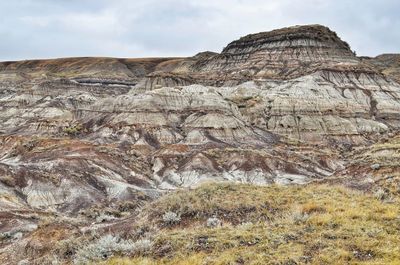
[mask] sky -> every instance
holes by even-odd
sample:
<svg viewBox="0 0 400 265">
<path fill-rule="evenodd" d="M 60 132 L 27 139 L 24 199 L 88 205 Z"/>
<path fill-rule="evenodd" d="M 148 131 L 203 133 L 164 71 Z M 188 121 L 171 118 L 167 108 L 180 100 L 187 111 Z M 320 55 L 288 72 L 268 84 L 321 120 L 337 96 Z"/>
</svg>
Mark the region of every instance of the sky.
<svg viewBox="0 0 400 265">
<path fill-rule="evenodd" d="M 400 0 L 238 0 L 83 0 L 0 0 L 0 61 L 30 59 L 89 56 L 126 57 L 130 58 L 143 57 L 190 56 L 202 51 L 211 51 L 220 52 L 228 43 L 245 35 L 294 25 L 315 24 L 323 24 L 336 31 L 341 38 L 349 43 L 358 55 L 373 56 L 384 53 L 400 53 Z"/>
</svg>

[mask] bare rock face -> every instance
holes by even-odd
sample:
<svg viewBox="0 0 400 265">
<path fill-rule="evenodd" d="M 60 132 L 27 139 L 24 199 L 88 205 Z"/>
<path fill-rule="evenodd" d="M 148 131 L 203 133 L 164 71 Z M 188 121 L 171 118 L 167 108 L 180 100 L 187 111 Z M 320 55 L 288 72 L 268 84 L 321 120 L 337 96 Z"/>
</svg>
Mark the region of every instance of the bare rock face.
<svg viewBox="0 0 400 265">
<path fill-rule="evenodd" d="M 343 169 L 338 171 L 333 175 L 325 180 L 328 183 L 339 183 L 352 188 L 356 188 L 361 190 L 372 191 L 378 199 L 390 201 L 392 198 L 400 195 L 400 134 L 390 134 L 383 137 L 375 144 L 361 147 L 347 154 L 347 158 L 349 161 Z"/>
<path fill-rule="evenodd" d="M 232 42 L 220 53 L 205 52 L 189 58 L 122 59 L 106 58 L 74 58 L 0 63 L 0 206 L 2 211 L 0 232 L 13 231 L 24 238 L 43 218 L 78 217 L 84 223 L 92 223 L 105 213 L 121 218 L 112 209 L 135 210 L 143 201 L 150 200 L 171 189 L 196 186 L 207 181 L 232 181 L 264 185 L 272 183 L 287 184 L 302 184 L 341 176 L 354 171 L 360 176 L 359 168 L 347 163 L 353 147 L 362 148 L 398 131 L 400 126 L 400 89 L 393 60 L 385 56 L 372 59 L 356 57 L 347 43 L 326 27 L 311 25 L 293 27 L 249 35 Z M 11 236 L 2 243 L 10 248 L 19 241 Z M 364 165 L 365 172 L 373 171 L 370 165 Z M 373 172 L 383 172 L 384 167 Z"/>
<path fill-rule="evenodd" d="M 298 26 L 249 35 L 232 42 L 219 54 L 208 53 L 190 59 L 180 64 L 168 73 L 153 73 L 151 77 L 152 82 L 146 89 L 172 84 L 184 85 L 195 83 L 220 87 L 219 91 L 229 90 L 226 97 L 238 104 L 240 113 L 253 125 L 273 132 L 308 141 L 345 141 L 350 144 L 365 142 L 365 134 L 380 134 L 399 127 L 399 87 L 392 68 L 388 69 L 387 65 L 396 65 L 384 55 L 371 62 L 356 57 L 347 43 L 343 41 L 332 31 L 320 25 Z M 379 67 L 374 66 L 381 62 Z"/>
<path fill-rule="evenodd" d="M 260 78 L 279 79 L 289 79 L 311 73 L 317 69 L 328 68 L 338 65 L 343 65 L 350 66 L 357 65 L 359 61 L 350 49 L 349 45 L 341 40 L 336 34 L 325 27 L 318 25 L 310 25 L 308 26 L 298 26 L 271 31 L 248 35 L 230 43 L 220 54 L 212 57 L 201 60 L 192 67 L 194 71 L 209 72 L 213 74 L 224 74 L 224 81 L 227 82 L 241 82 L 246 79 L 256 79 Z"/>
<path fill-rule="evenodd" d="M 366 141 L 367 135 L 380 134 L 399 127 L 399 118 L 397 114 L 400 110 L 399 99 L 399 88 L 397 84 L 387 80 L 376 74 L 326 71 L 319 71 L 309 75 L 286 81 L 263 82 L 261 86 L 252 82 L 239 85 L 237 90 L 232 94 L 233 100 L 240 101 L 240 95 L 246 91 L 242 88 L 247 85 L 253 88 L 245 101 L 240 102 L 242 114 L 247 117 L 251 123 L 259 127 L 263 127 L 273 132 L 308 141 L 325 143 L 335 141 L 359 144 Z"/>
<path fill-rule="evenodd" d="M 399 83 L 400 81 L 400 55 L 398 54 L 383 54 L 374 58 L 366 57 L 362 57 L 362 60 L 370 64 L 378 69 L 387 76 L 395 80 Z"/>
</svg>

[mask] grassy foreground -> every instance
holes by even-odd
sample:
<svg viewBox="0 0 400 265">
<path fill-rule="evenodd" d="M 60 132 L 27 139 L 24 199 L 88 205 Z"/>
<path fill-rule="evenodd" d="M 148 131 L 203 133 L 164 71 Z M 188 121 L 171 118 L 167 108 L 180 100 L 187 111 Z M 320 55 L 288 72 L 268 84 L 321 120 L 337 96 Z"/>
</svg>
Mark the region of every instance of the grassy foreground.
<svg viewBox="0 0 400 265">
<path fill-rule="evenodd" d="M 191 191 L 179 191 L 166 196 L 148 206 L 144 211 L 145 215 L 140 222 L 154 233 L 152 251 L 133 257 L 115 257 L 103 263 L 108 265 L 127 264 L 269 264 L 400 264 L 400 205 L 397 199 L 391 202 L 383 202 L 369 195 L 339 187 L 320 185 L 298 186 L 273 186 L 263 187 L 248 185 L 220 184 L 208 184 Z M 179 213 L 181 218 L 179 222 L 167 225 L 163 223 L 162 216 L 167 211 Z M 206 226 L 207 218 L 216 217 L 223 223 L 213 227 Z"/>
</svg>

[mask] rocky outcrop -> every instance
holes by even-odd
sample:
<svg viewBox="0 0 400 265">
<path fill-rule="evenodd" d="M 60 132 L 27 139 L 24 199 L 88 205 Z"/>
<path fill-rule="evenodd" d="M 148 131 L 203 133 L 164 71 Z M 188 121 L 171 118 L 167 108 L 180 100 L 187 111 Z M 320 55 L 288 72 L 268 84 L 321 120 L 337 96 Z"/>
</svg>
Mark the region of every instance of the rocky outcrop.
<svg viewBox="0 0 400 265">
<path fill-rule="evenodd" d="M 374 67 L 375 67 L 385 75 L 390 78 L 400 83 L 400 55 L 398 54 L 383 54 L 373 58 L 367 57 L 362 57 L 362 60 L 370 64 Z"/>
<path fill-rule="evenodd" d="M 276 133 L 310 141 L 344 141 L 350 144 L 366 142 L 365 135 L 380 134 L 399 127 L 399 86 L 395 78 L 389 80 L 386 72 L 370 63 L 355 56 L 347 43 L 343 41 L 332 31 L 320 25 L 298 26 L 249 35 L 232 42 L 219 54 L 208 53 L 187 60 L 169 72 L 153 72 L 145 86 L 146 90 L 164 86 L 186 85 L 194 83 L 219 87 L 218 91 L 229 91 L 225 97 L 237 104 L 242 115 L 253 125 Z M 232 98 L 235 89 L 241 91 Z"/>
<path fill-rule="evenodd" d="M 345 186 L 365 191 L 372 191 L 378 199 L 389 201 L 400 195 L 400 134 L 391 134 L 384 136 L 376 143 L 372 145 L 358 148 L 358 149 L 348 153 L 345 159 L 349 161 L 343 169 L 336 172 L 330 177 L 324 180 L 327 183 L 341 184 Z"/>
<path fill-rule="evenodd" d="M 232 42 L 218 55 L 203 59 L 197 62 L 192 66 L 193 72 L 209 72 L 220 83 L 239 83 L 245 80 L 260 79 L 290 79 L 314 72 L 318 69 L 335 67 L 337 65 L 353 66 L 358 64 L 359 60 L 350 49 L 349 45 L 341 40 L 336 34 L 325 27 L 317 25 L 311 25 L 309 26 L 298 26 L 255 34 L 251 34 Z"/>
<path fill-rule="evenodd" d="M 309 75 L 283 82 L 265 82 L 261 85 L 257 85 L 253 82 L 240 85 L 229 97 L 240 104 L 241 113 L 248 118 L 251 124 L 261 127 L 279 134 L 287 135 L 291 137 L 314 142 L 344 141 L 350 143 L 361 143 L 366 140 L 365 135 L 380 134 L 399 127 L 399 118 L 397 114 L 400 110 L 399 99 L 399 86 L 395 83 L 385 80 L 381 76 L 363 73 L 324 71 L 319 71 Z"/>
</svg>

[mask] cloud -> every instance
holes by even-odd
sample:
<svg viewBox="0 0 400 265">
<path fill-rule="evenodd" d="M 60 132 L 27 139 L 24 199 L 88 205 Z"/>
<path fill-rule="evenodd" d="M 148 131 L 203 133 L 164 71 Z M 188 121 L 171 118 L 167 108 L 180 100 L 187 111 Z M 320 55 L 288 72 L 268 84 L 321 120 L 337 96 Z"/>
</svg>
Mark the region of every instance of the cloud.
<svg viewBox="0 0 400 265">
<path fill-rule="evenodd" d="M 298 24 L 324 24 L 334 30 L 361 55 L 375 55 L 387 52 L 399 52 L 400 42 L 400 15 L 400 2 L 396 0 L 383 0 L 379 1 L 365 0 L 257 0 L 185 0 L 150 0 L 144 1 L 116 0 L 112 1 L 100 0 L 22 0 L 18 1 L 0 1 L 0 60 L 8 60 L 78 56 L 146 57 L 151 56 L 189 56 L 205 50 L 219 51 L 231 41 L 247 34 Z"/>
</svg>

